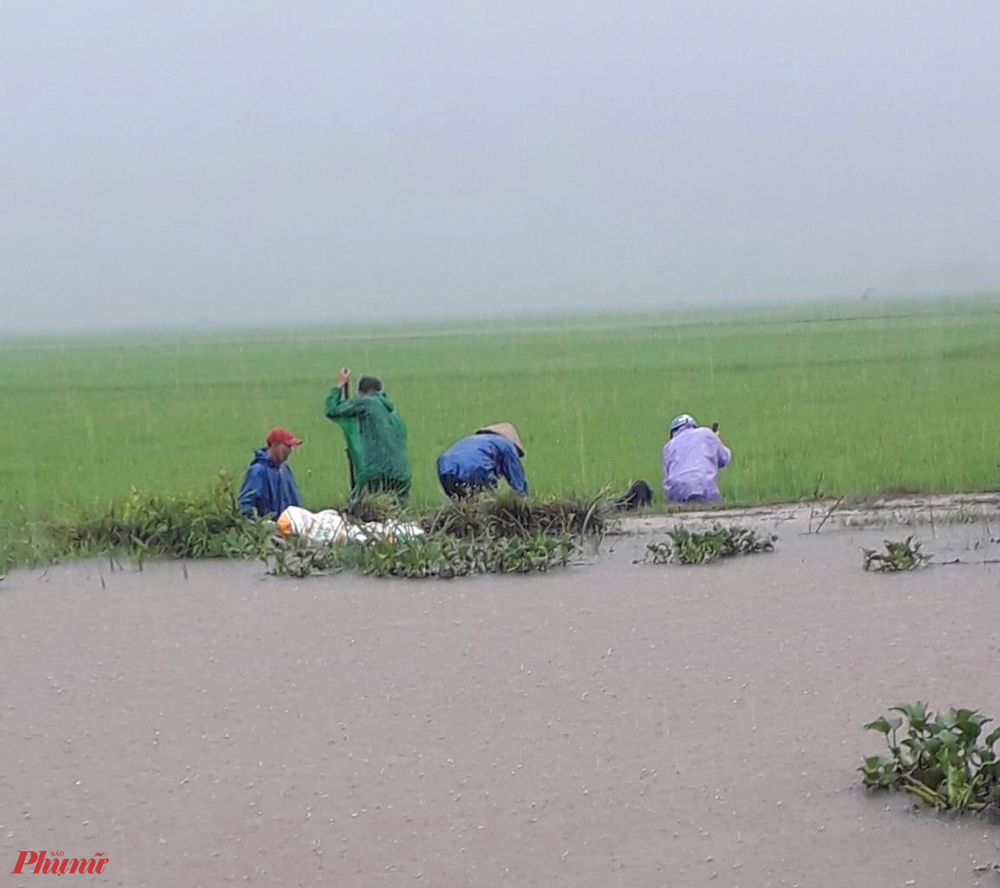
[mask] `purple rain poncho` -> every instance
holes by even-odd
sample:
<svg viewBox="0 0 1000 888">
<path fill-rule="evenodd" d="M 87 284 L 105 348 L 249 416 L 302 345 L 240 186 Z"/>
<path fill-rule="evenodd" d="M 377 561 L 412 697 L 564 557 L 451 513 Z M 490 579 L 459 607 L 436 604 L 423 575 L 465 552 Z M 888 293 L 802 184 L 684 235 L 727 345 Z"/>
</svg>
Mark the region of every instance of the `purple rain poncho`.
<svg viewBox="0 0 1000 888">
<path fill-rule="evenodd" d="M 699 501 L 715 501 L 721 498 L 716 480 L 719 469 L 728 465 L 731 459 L 731 452 L 710 428 L 683 428 L 664 446 L 662 458 L 663 468 L 663 487 L 668 500 L 676 502 Z"/>
</svg>

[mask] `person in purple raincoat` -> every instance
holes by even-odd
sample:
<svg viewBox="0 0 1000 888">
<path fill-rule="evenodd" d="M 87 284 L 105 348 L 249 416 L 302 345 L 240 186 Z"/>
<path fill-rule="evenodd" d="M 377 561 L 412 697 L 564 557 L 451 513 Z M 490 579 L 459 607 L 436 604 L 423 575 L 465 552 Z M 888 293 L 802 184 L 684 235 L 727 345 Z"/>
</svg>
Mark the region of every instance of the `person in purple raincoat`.
<svg viewBox="0 0 1000 888">
<path fill-rule="evenodd" d="M 716 431 L 710 428 L 700 427 L 692 416 L 683 413 L 672 420 L 670 426 L 670 439 L 664 447 L 662 456 L 663 472 L 663 485 L 668 501 L 679 502 L 714 502 L 721 498 L 716 479 L 719 471 L 730 463 L 731 451 L 723 444 Z"/>
</svg>

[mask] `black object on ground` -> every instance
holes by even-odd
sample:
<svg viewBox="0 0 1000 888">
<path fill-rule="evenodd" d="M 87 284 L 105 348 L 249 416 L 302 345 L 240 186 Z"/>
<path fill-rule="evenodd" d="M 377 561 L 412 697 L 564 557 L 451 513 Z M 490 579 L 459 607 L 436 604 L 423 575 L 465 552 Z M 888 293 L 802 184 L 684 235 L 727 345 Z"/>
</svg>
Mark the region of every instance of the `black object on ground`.
<svg viewBox="0 0 1000 888">
<path fill-rule="evenodd" d="M 651 504 L 653 497 L 653 491 L 645 480 L 636 480 L 626 492 L 613 503 L 615 509 L 621 511 L 632 511 Z"/>
</svg>

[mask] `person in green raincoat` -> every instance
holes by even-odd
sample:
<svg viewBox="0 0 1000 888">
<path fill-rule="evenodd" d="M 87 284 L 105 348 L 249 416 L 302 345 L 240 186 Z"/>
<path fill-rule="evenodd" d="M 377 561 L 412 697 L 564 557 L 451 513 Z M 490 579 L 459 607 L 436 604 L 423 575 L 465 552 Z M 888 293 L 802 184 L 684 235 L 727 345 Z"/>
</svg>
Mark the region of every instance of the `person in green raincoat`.
<svg viewBox="0 0 1000 888">
<path fill-rule="evenodd" d="M 326 416 L 341 427 L 345 436 L 354 484 L 350 494 L 353 501 L 366 492 L 392 492 L 404 503 L 407 499 L 411 485 L 411 474 L 407 451 L 407 430 L 394 405 L 383 391 L 381 381 L 374 377 L 363 376 L 358 383 L 358 397 L 345 400 L 344 391 L 351 379 L 351 371 L 344 367 L 338 375 L 335 387 L 331 390 L 326 402 Z"/>
</svg>

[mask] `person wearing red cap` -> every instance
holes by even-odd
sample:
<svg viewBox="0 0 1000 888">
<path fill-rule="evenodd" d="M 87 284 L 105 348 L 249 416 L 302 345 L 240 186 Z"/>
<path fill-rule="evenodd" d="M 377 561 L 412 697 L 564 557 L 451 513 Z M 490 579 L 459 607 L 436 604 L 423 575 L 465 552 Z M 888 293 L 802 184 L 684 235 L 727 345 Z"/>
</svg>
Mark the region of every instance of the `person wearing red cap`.
<svg viewBox="0 0 1000 888">
<path fill-rule="evenodd" d="M 277 517 L 289 506 L 299 506 L 301 502 L 292 471 L 288 463 L 292 449 L 303 442 L 285 428 L 273 428 L 268 434 L 265 447 L 257 449 L 246 473 L 239 495 L 240 512 L 247 518 Z"/>
</svg>

